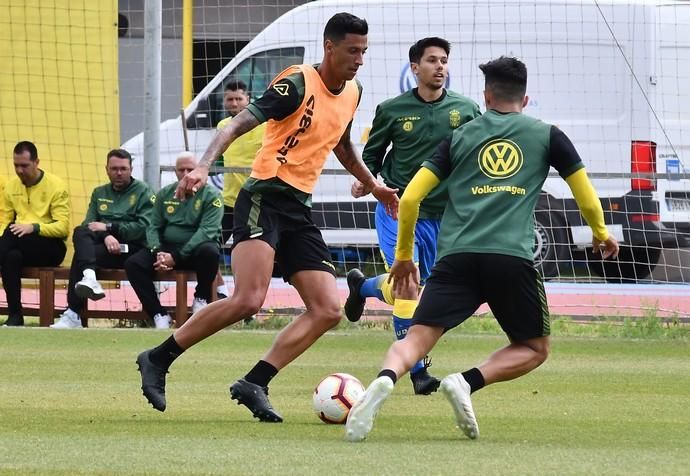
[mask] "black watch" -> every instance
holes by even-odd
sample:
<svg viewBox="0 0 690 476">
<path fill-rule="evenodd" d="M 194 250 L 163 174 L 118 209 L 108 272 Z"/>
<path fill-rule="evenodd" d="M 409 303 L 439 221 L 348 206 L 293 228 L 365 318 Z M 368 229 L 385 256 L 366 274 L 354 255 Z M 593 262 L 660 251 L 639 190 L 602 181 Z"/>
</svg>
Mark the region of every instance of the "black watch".
<svg viewBox="0 0 690 476">
<path fill-rule="evenodd" d="M 107 232 L 111 232 L 112 230 L 112 228 L 113 224 L 111 223 L 107 223 L 105 224 L 106 230 Z"/>
</svg>

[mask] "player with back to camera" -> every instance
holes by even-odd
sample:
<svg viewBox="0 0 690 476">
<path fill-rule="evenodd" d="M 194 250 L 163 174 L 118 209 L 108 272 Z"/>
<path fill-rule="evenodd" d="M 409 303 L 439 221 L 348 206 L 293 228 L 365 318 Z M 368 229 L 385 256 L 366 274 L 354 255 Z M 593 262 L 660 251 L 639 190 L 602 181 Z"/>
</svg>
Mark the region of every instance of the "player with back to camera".
<svg viewBox="0 0 690 476">
<path fill-rule="evenodd" d="M 179 197 L 190 197 L 206 183 L 209 165 L 236 139 L 262 123 L 268 121 L 264 143 L 254 162 L 250 179 L 245 183 L 235 203 L 232 260 L 235 288 L 230 298 L 214 302 L 194 315 L 179 329 L 159 346 L 141 353 L 137 359 L 141 374 L 143 395 L 159 411 L 165 411 L 165 375 L 172 362 L 189 348 L 227 326 L 255 314 L 264 302 L 276 258 L 286 281 L 296 288 L 305 304 L 306 310 L 281 331 L 268 351 L 246 375 L 230 386 L 231 398 L 246 406 L 257 419 L 267 422 L 282 422 L 282 416 L 275 411 L 268 399 L 268 385 L 278 372 L 305 351 L 323 334 L 338 323 L 341 317 L 334 267 L 330 261 L 330 253 L 311 217 L 311 193 L 331 150 L 343 166 L 367 187 L 394 215 L 397 211 L 397 190 L 379 184 L 356 153 L 350 138 L 351 123 L 361 95 L 361 87 L 354 78 L 366 53 L 368 26 L 366 21 L 347 13 L 338 13 L 327 22 L 324 32 L 324 58 L 319 65 L 298 65 L 290 67 L 276 77 L 262 97 L 241 112 L 215 136 L 196 169 L 180 181 L 177 191 Z"/>
<path fill-rule="evenodd" d="M 600 201 L 586 174 L 583 163 L 568 137 L 556 127 L 521 113 L 528 100 L 526 95 L 527 73 L 525 65 L 515 58 L 501 57 L 480 66 L 485 76 L 485 114 L 455 131 L 423 165 L 408 186 L 401 200 L 396 258 L 390 273 L 394 288 L 404 287 L 420 278 L 412 258 L 413 232 L 420 202 L 443 178 L 448 182 L 449 198 L 441 224 L 437 261 L 415 313 L 412 325 L 405 339 L 396 342 L 389 348 L 380 372 L 351 411 L 346 424 L 346 439 L 353 442 L 365 439 L 373 427 L 374 418 L 396 383 L 420 358 L 428 353 L 445 332 L 461 324 L 486 301 L 510 343 L 490 355 L 486 361 L 463 372 L 447 375 L 439 387 L 451 404 L 460 430 L 472 440 L 480 435 L 470 395 L 488 385 L 517 378 L 535 369 L 546 360 L 549 352 L 550 321 L 543 282 L 533 263 L 534 209 L 550 167 L 554 167 L 570 187 L 580 210 L 593 232 L 593 249 L 605 258 L 618 256 L 618 242 L 607 230 Z"/>
</svg>

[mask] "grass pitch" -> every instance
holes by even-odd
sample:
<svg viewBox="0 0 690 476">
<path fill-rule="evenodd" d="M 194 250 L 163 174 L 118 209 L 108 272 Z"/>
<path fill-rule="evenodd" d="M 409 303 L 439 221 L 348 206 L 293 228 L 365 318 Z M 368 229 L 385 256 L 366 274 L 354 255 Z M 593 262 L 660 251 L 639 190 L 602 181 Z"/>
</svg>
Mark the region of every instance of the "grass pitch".
<svg viewBox="0 0 690 476">
<path fill-rule="evenodd" d="M 102 330 L 62 331 L 30 328 L 0 330 L 0 474 L 103 474 L 356 475 L 628 474 L 687 474 L 690 445 L 690 342 L 686 339 L 583 337 L 554 337 L 550 360 L 533 373 L 511 382 L 494 385 L 473 395 L 481 436 L 476 442 L 465 439 L 455 427 L 451 409 L 441 394 L 414 397 L 408 376 L 403 378 L 381 412 L 367 441 L 355 445 L 344 441 L 344 426 L 322 424 L 311 409 L 311 391 L 323 376 L 336 371 L 352 373 L 368 384 L 374 376 L 393 335 L 390 330 L 357 328 L 330 333 L 271 382 L 271 402 L 286 420 L 283 424 L 260 423 L 229 399 L 227 384 L 244 375 L 270 345 L 277 331 L 255 330 L 224 331 L 191 349 L 174 364 L 168 377 L 168 411 L 157 413 L 143 399 L 135 359 L 138 352 L 163 340 L 169 334 L 150 330 Z M 442 339 L 434 351 L 432 373 L 438 376 L 471 367 L 506 342 L 504 337 L 490 333 L 465 334 L 456 330 Z"/>
</svg>

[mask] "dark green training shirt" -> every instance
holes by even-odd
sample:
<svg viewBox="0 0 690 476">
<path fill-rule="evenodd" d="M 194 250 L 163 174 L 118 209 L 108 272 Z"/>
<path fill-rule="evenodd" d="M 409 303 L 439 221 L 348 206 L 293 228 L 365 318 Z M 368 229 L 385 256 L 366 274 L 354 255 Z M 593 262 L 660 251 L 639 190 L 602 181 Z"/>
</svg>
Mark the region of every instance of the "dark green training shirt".
<svg viewBox="0 0 690 476">
<path fill-rule="evenodd" d="M 213 187 L 202 187 L 192 198 L 182 201 L 174 197 L 175 191 L 178 183 L 173 183 L 161 189 L 157 196 L 151 226 L 147 231 L 147 240 L 149 248 L 154 252 L 162 247 L 168 250 L 174 250 L 173 255 L 176 262 L 181 258 L 186 259 L 190 257 L 195 249 L 204 242 L 212 242 L 219 243 L 221 224 L 223 213 L 223 201 L 219 191 Z"/>
<path fill-rule="evenodd" d="M 442 142 L 434 156 L 422 165 L 448 184 L 449 200 L 442 219 L 438 245 L 438 259 L 449 254 L 466 252 L 504 254 L 533 260 L 534 226 L 533 212 L 544 182 L 552 165 L 564 179 L 584 166 L 574 147 L 565 134 L 556 127 L 519 113 L 500 113 L 489 109 L 485 114 L 455 131 L 449 139 Z"/>
<path fill-rule="evenodd" d="M 423 162 L 431 157 L 439 143 L 450 135 L 456 128 L 480 115 L 479 106 L 472 100 L 452 91 L 444 90 L 442 96 L 436 101 L 426 102 L 418 95 L 417 87 L 394 98 L 385 101 L 377 107 L 370 134 L 362 155 L 366 165 L 375 176 L 380 173 L 387 186 L 400 189 L 400 196 Z M 420 206 L 420 218 L 441 218 L 447 198 L 447 187 L 443 182 L 427 196 Z M 386 154 L 389 144 L 393 145 Z"/>
<path fill-rule="evenodd" d="M 146 229 L 150 226 L 155 194 L 146 183 L 132 178 L 131 183 L 122 191 L 115 191 L 110 183 L 95 188 L 92 193 L 86 215 L 82 225 L 86 225 L 91 222 L 112 223 L 111 234 L 121 242 L 141 245 L 145 245 L 145 237 Z"/>
</svg>

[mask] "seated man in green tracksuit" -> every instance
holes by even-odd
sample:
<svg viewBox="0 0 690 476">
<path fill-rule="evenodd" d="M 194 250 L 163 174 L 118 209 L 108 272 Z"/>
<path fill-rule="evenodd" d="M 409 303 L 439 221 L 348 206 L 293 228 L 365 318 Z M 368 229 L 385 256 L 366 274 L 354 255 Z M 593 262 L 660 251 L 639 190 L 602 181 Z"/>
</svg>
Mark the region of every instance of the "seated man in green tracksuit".
<svg viewBox="0 0 690 476">
<path fill-rule="evenodd" d="M 155 194 L 146 183 L 132 177 L 132 158 L 129 152 L 123 149 L 113 149 L 107 153 L 106 171 L 110 182 L 93 189 L 85 219 L 81 225 L 75 228 L 73 233 L 74 255 L 70 270 L 67 300 L 68 307 L 51 327 L 57 329 L 82 328 L 80 314 L 87 299 L 97 300 L 105 297 L 104 290 L 96 278 L 95 269 L 100 268 L 122 268 L 129 256 L 145 246 L 146 231 L 150 226 Z"/>
<path fill-rule="evenodd" d="M 212 187 L 204 187 L 194 197 L 184 201 L 175 198 L 174 193 L 177 186 L 177 182 L 162 188 L 157 196 L 152 218 L 152 225 L 147 230 L 147 239 L 148 247 L 139 251 L 126 260 L 125 267 L 128 278 L 139 298 L 145 311 L 154 321 L 156 328 L 170 328 L 171 319 L 161 304 L 153 282 L 155 270 L 190 269 L 196 272 L 198 282 L 192 307 L 193 313 L 204 307 L 211 299 L 211 289 L 218 270 L 221 222 L 223 214 L 223 203 L 219 191 Z M 177 157 L 175 172 L 179 181 L 197 166 L 192 153 L 184 152 Z"/>
</svg>

